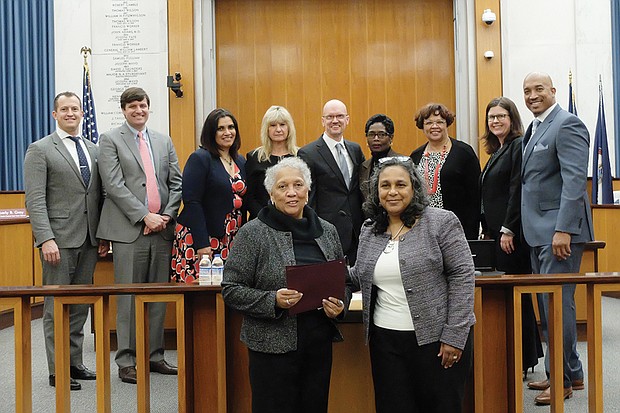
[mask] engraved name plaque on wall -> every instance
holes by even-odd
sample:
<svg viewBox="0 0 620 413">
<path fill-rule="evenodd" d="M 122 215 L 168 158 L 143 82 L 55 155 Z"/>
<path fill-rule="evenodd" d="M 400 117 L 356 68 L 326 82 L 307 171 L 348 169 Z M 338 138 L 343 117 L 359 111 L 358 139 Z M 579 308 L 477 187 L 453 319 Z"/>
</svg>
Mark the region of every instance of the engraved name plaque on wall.
<svg viewBox="0 0 620 413">
<path fill-rule="evenodd" d="M 161 132 L 168 133 L 168 91 L 166 85 L 168 66 L 167 39 L 167 0 L 91 0 L 92 38 L 91 80 L 97 112 L 98 129 L 100 134 L 123 123 L 124 119 L 120 107 L 119 99 L 122 92 L 129 87 L 138 86 L 144 89 L 150 97 L 151 111 L 148 126 Z"/>
</svg>

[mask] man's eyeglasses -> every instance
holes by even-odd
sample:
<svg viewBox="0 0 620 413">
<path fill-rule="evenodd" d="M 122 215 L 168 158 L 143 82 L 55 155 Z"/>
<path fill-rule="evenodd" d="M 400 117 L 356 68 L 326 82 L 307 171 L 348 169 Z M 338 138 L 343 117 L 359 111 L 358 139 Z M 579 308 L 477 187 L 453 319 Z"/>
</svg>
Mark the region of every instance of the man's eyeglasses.
<svg viewBox="0 0 620 413">
<path fill-rule="evenodd" d="M 345 119 L 347 115 L 345 114 L 340 114 L 336 115 L 326 115 L 322 116 L 324 120 L 331 121 L 335 119 L 341 121 Z"/>
<path fill-rule="evenodd" d="M 441 126 L 446 125 L 446 121 L 444 120 L 439 120 L 433 121 L 429 120 L 425 120 L 423 123 L 424 126 L 430 126 L 434 125 Z"/>
<path fill-rule="evenodd" d="M 366 135 L 367 138 L 373 139 L 376 137 L 381 138 L 379 139 L 384 139 L 390 136 L 392 136 L 386 132 L 368 132 Z"/>
<path fill-rule="evenodd" d="M 507 114 L 500 114 L 496 115 L 488 115 L 488 120 L 489 122 L 498 121 L 502 121 L 509 115 Z"/>
<path fill-rule="evenodd" d="M 411 158 L 406 156 L 391 156 L 393 157 L 388 157 L 380 158 L 378 161 L 379 164 L 382 164 L 389 161 L 409 162 L 412 162 Z"/>
</svg>

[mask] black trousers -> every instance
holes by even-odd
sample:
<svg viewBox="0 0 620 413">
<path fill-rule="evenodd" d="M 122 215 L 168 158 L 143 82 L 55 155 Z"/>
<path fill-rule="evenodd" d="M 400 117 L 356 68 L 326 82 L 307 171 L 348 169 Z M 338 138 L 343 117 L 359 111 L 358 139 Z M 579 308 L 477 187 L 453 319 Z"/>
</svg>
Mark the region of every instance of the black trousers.
<svg viewBox="0 0 620 413">
<path fill-rule="evenodd" d="M 249 374 L 252 391 L 252 413 L 327 413 L 332 359 L 332 340 L 335 328 L 321 310 L 315 312 L 298 315 L 298 341 L 297 350 L 282 354 L 265 353 L 249 350 Z"/>
<path fill-rule="evenodd" d="M 443 368 L 439 356 L 440 342 L 418 346 L 415 332 L 384 329 L 376 326 L 371 326 L 371 334 L 369 343 L 377 413 L 456 413 L 461 412 L 465 383 L 471 367 L 472 353 L 472 336 L 471 331 L 460 361 L 447 369 Z"/>
</svg>

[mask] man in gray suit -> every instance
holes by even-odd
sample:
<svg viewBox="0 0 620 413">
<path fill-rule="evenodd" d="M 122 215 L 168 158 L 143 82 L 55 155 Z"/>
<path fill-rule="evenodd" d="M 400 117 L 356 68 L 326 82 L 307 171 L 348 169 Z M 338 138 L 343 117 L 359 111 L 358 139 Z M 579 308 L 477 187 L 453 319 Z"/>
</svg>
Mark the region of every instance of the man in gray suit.
<svg viewBox="0 0 620 413">
<path fill-rule="evenodd" d="M 78 96 L 71 92 L 62 92 L 55 97 L 52 115 L 58 124 L 56 131 L 29 146 L 26 153 L 24 163 L 26 206 L 29 213 L 36 247 L 40 248 L 43 285 L 92 284 L 98 254 L 105 257 L 109 248 L 109 243 L 95 239 L 100 214 L 101 186 L 97 165 L 98 149 L 96 145 L 80 137 L 80 123 L 83 117 L 81 102 Z M 81 384 L 75 380 L 96 380 L 96 374 L 83 366 L 83 327 L 88 314 L 89 305 L 70 305 L 70 360 L 71 390 L 81 390 Z M 53 297 L 46 297 L 44 301 L 43 321 L 50 387 L 55 385 Z"/>
<path fill-rule="evenodd" d="M 541 73 L 531 73 L 526 76 L 523 85 L 525 104 L 535 117 L 523 138 L 522 187 L 522 216 L 523 234 L 530 247 L 533 273 L 579 273 L 584 244 L 593 239 L 591 212 L 586 189 L 589 141 L 588 131 L 580 119 L 559 107 L 555 100 L 555 89 L 548 74 Z M 573 389 L 583 389 L 583 368 L 576 349 L 577 335 L 574 295 L 575 284 L 564 284 L 562 292 L 563 332 L 564 399 L 571 397 Z M 544 391 L 534 399 L 539 404 L 550 404 L 550 384 L 548 380 L 527 383 L 529 388 Z M 548 341 L 547 323 L 548 319 L 548 294 L 537 294 L 544 337 Z M 545 359 L 546 373 L 549 378 L 548 352 Z"/>
<path fill-rule="evenodd" d="M 113 242 L 113 251 L 115 282 L 119 284 L 131 283 L 168 282 L 172 243 L 174 235 L 174 222 L 181 202 L 181 176 L 176 152 L 170 137 L 147 128 L 150 100 L 145 91 L 134 86 L 123 92 L 120 99 L 120 104 L 126 123 L 102 135 L 100 139 L 100 164 L 102 180 L 106 193 L 98 233 L 99 237 Z M 118 347 L 115 359 L 119 369 L 119 376 L 123 382 L 136 384 L 136 362 L 135 309 L 133 296 L 118 296 L 117 301 L 117 339 Z M 164 333 L 165 303 L 149 303 L 149 326 L 150 370 L 164 374 L 177 374 L 177 368 L 164 360 Z"/>
</svg>

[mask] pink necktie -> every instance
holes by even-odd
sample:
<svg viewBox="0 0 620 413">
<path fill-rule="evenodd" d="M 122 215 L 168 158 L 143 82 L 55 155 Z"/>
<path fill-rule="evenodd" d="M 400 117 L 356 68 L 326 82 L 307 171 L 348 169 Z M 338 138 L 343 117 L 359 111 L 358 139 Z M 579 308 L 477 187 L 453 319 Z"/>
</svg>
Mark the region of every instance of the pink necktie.
<svg viewBox="0 0 620 413">
<path fill-rule="evenodd" d="M 148 207 L 149 211 L 153 213 L 159 213 L 161 202 L 160 196 L 157 185 L 157 182 L 150 154 L 142 132 L 138 132 L 139 149 L 146 176 L 146 187 Z"/>
</svg>

